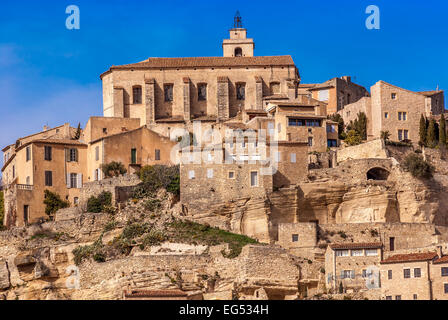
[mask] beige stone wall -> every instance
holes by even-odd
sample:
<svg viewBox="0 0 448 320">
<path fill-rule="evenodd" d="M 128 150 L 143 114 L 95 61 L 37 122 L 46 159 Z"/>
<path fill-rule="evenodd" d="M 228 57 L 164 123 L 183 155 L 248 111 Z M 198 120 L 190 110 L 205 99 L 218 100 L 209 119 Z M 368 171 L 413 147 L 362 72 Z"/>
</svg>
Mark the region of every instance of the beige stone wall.
<svg viewBox="0 0 448 320">
<path fill-rule="evenodd" d="M 337 150 L 337 163 L 342 162 L 347 160 L 360 159 L 367 159 L 371 158 L 384 159 L 388 158 L 388 154 L 385 145 L 384 140 L 380 139 L 376 139 L 359 145 L 348 147 L 342 148 Z"/>
<path fill-rule="evenodd" d="M 356 120 L 359 112 L 364 112 L 367 117 L 367 139 L 370 139 L 372 137 L 373 127 L 373 123 L 372 125 L 373 120 L 371 115 L 372 113 L 371 109 L 371 105 L 372 97 L 363 97 L 356 102 L 343 106 L 345 107 L 341 110 L 337 112 L 343 117 L 344 123 L 346 126 L 352 121 Z"/>
<path fill-rule="evenodd" d="M 285 248 L 289 249 L 302 248 L 314 249 L 317 244 L 317 223 L 278 223 L 278 244 Z M 298 241 L 293 241 L 293 235 L 298 235 Z"/>
<path fill-rule="evenodd" d="M 433 297 L 431 297 L 435 300 L 448 300 L 448 293 L 445 293 L 444 286 L 446 284 L 448 284 L 448 277 L 446 276 L 442 276 L 442 274 L 441 269 L 444 268 L 448 267 L 448 263 L 442 263 L 434 264 L 436 263 L 431 263 L 430 267 L 430 271 L 432 283 L 432 291 Z"/>
<path fill-rule="evenodd" d="M 114 117 L 90 117 L 85 127 L 83 137 L 85 142 L 89 143 L 104 137 L 136 129 L 140 127 L 140 122 L 139 118 L 124 118 Z"/>
<path fill-rule="evenodd" d="M 421 262 L 393 263 L 381 264 L 381 291 L 382 299 L 386 299 L 386 296 L 391 296 L 394 301 L 397 295 L 401 295 L 401 300 L 414 300 L 414 294 L 417 294 L 417 300 L 430 300 L 431 296 L 430 292 L 429 269 L 429 261 L 423 261 Z M 404 278 L 404 268 L 411 268 L 411 278 Z M 414 268 L 421 268 L 421 278 L 415 278 L 414 276 Z M 388 280 L 388 271 L 392 270 L 392 279 Z"/>
</svg>

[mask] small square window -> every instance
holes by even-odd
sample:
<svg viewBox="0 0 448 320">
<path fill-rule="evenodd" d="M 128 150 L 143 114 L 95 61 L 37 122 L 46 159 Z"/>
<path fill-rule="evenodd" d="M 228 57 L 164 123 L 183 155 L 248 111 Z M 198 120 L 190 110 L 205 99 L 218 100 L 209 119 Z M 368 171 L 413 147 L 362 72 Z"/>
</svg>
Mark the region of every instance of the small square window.
<svg viewBox="0 0 448 320">
<path fill-rule="evenodd" d="M 391 99 L 394 100 L 397 98 L 397 97 L 396 93 L 391 93 Z"/>
<path fill-rule="evenodd" d="M 396 297 L 395 295 L 395 300 L 401 300 L 401 295 L 397 295 Z"/>
<path fill-rule="evenodd" d="M 155 160 L 158 161 L 161 159 L 160 155 L 160 151 L 159 149 L 155 149 Z"/>
<path fill-rule="evenodd" d="M 392 296 L 386 296 L 386 300 L 392 300 Z"/>
<path fill-rule="evenodd" d="M 299 235 L 297 234 L 292 234 L 292 242 L 298 242 L 299 239 Z"/>
<path fill-rule="evenodd" d="M 250 173 L 250 183 L 252 187 L 257 187 L 258 185 L 258 172 L 256 171 L 254 171 Z"/>
<path fill-rule="evenodd" d="M 392 270 L 388 270 L 388 278 L 389 280 L 392 279 Z"/>
<path fill-rule="evenodd" d="M 234 177 L 235 175 L 233 171 L 230 171 L 228 174 L 229 179 L 234 179 Z"/>
<path fill-rule="evenodd" d="M 296 153 L 292 153 L 290 154 L 291 158 L 291 163 L 296 163 Z"/>
<path fill-rule="evenodd" d="M 413 294 L 413 300 L 418 300 L 418 298 L 417 294 Z"/>
<path fill-rule="evenodd" d="M 195 177 L 195 171 L 194 170 L 190 170 L 189 173 L 189 179 L 194 179 Z"/>
<path fill-rule="evenodd" d="M 443 277 L 448 276 L 448 267 L 442 267 L 441 270 L 441 276 Z"/>
<path fill-rule="evenodd" d="M 212 177 L 213 179 L 213 169 L 207 169 L 207 178 L 211 179 Z"/>
<path fill-rule="evenodd" d="M 411 276 L 411 270 L 409 269 L 405 269 L 403 270 L 404 278 L 410 278 Z"/>
<path fill-rule="evenodd" d="M 444 293 L 447 294 L 448 292 L 448 285 L 446 282 L 444 285 Z"/>
<path fill-rule="evenodd" d="M 421 276 L 421 269 L 419 268 L 414 268 L 414 278 L 420 278 Z"/>
<path fill-rule="evenodd" d="M 389 115 L 388 111 L 387 113 L 386 111 L 384 114 L 385 119 L 388 119 Z"/>
</svg>

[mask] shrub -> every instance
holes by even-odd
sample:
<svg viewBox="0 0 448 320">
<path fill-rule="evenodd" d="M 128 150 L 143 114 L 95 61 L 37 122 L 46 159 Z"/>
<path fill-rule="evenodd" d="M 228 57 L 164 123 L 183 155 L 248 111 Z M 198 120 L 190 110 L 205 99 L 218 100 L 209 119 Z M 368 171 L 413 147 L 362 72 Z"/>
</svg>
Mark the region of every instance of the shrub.
<svg viewBox="0 0 448 320">
<path fill-rule="evenodd" d="M 430 179 L 433 175 L 435 168 L 420 155 L 415 153 L 410 153 L 405 159 L 403 164 L 403 168 L 411 173 L 415 177 L 421 179 Z"/>
<path fill-rule="evenodd" d="M 350 146 L 358 145 L 362 143 L 362 139 L 361 135 L 354 130 L 349 130 L 346 137 L 344 141 Z"/>
<path fill-rule="evenodd" d="M 155 212 L 154 211 L 161 207 L 161 201 L 157 199 L 148 199 L 144 204 L 144 208 L 149 211 L 151 212 Z"/>
<path fill-rule="evenodd" d="M 346 239 L 347 237 L 346 233 L 343 231 L 339 231 L 338 233 L 341 238 Z"/>
<path fill-rule="evenodd" d="M 127 171 L 124 166 L 121 162 L 112 161 L 111 163 L 105 164 L 102 165 L 101 168 L 106 178 L 117 177 L 126 173 Z"/>
<path fill-rule="evenodd" d="M 70 202 L 62 200 L 60 196 L 56 193 L 54 193 L 48 190 L 44 190 L 44 203 L 46 207 L 45 208 L 45 212 L 48 216 L 52 216 L 54 214 L 60 209 L 66 208 L 70 206 Z"/>
<path fill-rule="evenodd" d="M 153 229 L 143 237 L 142 241 L 143 247 L 155 245 L 157 245 L 165 241 L 165 237 L 162 232 L 154 229 Z"/>
<path fill-rule="evenodd" d="M 103 212 L 114 213 L 115 211 L 115 207 L 114 210 L 111 209 L 112 205 L 112 195 L 111 193 L 107 191 L 102 191 L 97 197 L 93 196 L 90 197 L 87 202 L 87 211 L 93 213 L 98 213 Z"/>
<path fill-rule="evenodd" d="M 107 232 L 112 230 L 115 229 L 116 225 L 117 227 L 117 222 L 115 221 L 111 221 L 107 223 L 104 228 L 104 232 Z"/>
<path fill-rule="evenodd" d="M 137 237 L 141 236 L 147 232 L 149 232 L 151 228 L 152 227 L 148 224 L 132 223 L 134 224 L 129 224 L 124 228 L 121 236 L 122 238 L 131 240 Z"/>
<path fill-rule="evenodd" d="M 381 131 L 380 134 L 381 139 L 385 141 L 389 140 L 390 136 L 391 136 L 390 132 L 386 130 L 387 131 Z"/>
<path fill-rule="evenodd" d="M 174 194 L 179 194 L 180 186 L 180 181 L 179 166 L 171 166 L 171 167 L 160 165 L 148 166 L 143 167 L 140 171 L 140 178 L 142 183 L 134 189 L 133 197 L 139 199 L 149 196 L 153 195 L 158 189 L 163 188 L 170 192 Z"/>
<path fill-rule="evenodd" d="M 72 252 L 74 256 L 74 261 L 76 265 L 80 265 L 84 260 L 89 258 L 93 256 L 94 260 L 98 262 L 104 262 L 106 257 L 103 251 L 102 237 L 101 237 L 91 245 L 81 246 L 79 246 L 72 251 Z"/>
</svg>

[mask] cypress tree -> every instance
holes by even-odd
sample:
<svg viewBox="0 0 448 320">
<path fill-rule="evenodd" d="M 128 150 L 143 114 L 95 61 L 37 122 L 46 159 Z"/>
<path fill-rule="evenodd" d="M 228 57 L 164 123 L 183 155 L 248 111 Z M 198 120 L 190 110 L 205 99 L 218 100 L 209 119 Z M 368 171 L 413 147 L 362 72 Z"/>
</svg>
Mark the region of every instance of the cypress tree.
<svg viewBox="0 0 448 320">
<path fill-rule="evenodd" d="M 420 137 L 419 144 L 421 146 L 426 146 L 426 141 L 427 129 L 426 120 L 422 113 L 421 115 L 419 129 L 419 139 Z"/>
<path fill-rule="evenodd" d="M 442 147 L 446 146 L 446 124 L 444 114 L 442 114 L 440 119 L 439 130 L 439 146 Z"/>
<path fill-rule="evenodd" d="M 435 126 L 435 122 L 434 119 L 431 119 L 428 126 L 427 132 L 427 136 L 426 140 L 427 144 L 428 147 L 433 148 L 435 147 L 437 143 L 436 138 Z"/>
</svg>

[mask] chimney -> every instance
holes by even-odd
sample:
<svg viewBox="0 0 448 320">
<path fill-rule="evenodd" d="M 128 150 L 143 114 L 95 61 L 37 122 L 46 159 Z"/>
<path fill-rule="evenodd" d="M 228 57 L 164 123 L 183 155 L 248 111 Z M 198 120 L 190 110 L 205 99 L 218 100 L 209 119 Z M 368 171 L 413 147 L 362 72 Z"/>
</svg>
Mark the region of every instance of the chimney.
<svg viewBox="0 0 448 320">
<path fill-rule="evenodd" d="M 47 125 L 44 125 L 43 127 L 43 131 L 47 131 L 49 129 Z"/>
<path fill-rule="evenodd" d="M 442 258 L 443 254 L 442 250 L 442 246 L 437 246 L 437 253 L 439 258 Z"/>
</svg>

